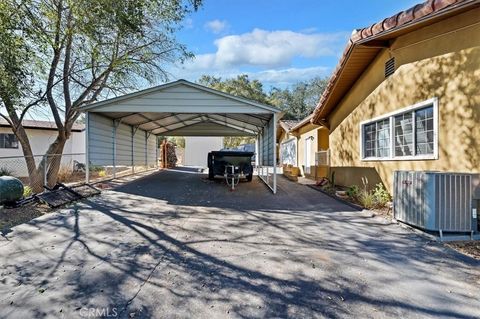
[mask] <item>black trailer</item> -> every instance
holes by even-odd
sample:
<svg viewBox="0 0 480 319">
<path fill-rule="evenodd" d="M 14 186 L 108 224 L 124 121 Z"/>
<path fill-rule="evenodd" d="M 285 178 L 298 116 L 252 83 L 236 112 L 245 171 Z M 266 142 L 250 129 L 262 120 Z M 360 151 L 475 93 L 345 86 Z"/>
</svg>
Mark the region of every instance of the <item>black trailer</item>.
<svg viewBox="0 0 480 319">
<path fill-rule="evenodd" d="M 215 176 L 220 176 L 225 177 L 233 175 L 238 179 L 243 177 L 247 179 L 248 182 L 252 181 L 253 175 L 252 157 L 254 156 L 255 152 L 231 151 L 213 151 L 208 154 L 207 160 L 209 171 L 209 179 L 214 179 Z"/>
</svg>

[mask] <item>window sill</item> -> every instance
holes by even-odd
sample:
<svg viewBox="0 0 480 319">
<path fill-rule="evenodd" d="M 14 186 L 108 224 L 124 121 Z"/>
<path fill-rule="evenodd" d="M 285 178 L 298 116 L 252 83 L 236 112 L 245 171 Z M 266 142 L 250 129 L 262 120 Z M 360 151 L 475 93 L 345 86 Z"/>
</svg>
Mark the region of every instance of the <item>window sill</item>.
<svg viewBox="0 0 480 319">
<path fill-rule="evenodd" d="M 415 161 L 434 160 L 438 160 L 438 156 L 433 155 L 430 155 L 426 156 L 417 156 L 399 157 L 389 158 L 391 157 L 385 158 L 364 158 L 360 160 L 363 162 L 371 162 L 392 161 Z"/>
</svg>

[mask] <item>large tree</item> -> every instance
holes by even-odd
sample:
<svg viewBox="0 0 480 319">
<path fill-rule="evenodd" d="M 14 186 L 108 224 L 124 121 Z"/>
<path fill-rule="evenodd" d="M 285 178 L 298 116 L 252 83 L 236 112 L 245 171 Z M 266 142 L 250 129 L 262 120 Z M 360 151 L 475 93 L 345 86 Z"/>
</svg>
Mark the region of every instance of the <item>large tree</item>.
<svg viewBox="0 0 480 319">
<path fill-rule="evenodd" d="M 72 126 L 80 115 L 79 108 L 102 97 L 137 89 L 139 85 L 167 79 L 166 64 L 181 61 L 191 56 L 184 46 L 175 41 L 174 33 L 186 15 L 200 5 L 200 0 L 0 0 L 0 116 L 9 122 L 23 150 L 32 185 L 42 185 L 44 167 L 48 168 L 48 185 L 55 184 L 60 163 L 59 156 L 51 156 L 62 153 L 65 144 L 71 134 Z M 48 148 L 46 157 L 38 164 L 34 160 L 30 141 L 22 125 L 23 118 L 33 108 L 47 109 L 58 130 L 56 138 Z"/>
<path fill-rule="evenodd" d="M 285 113 L 284 119 L 290 119 L 301 120 L 312 113 L 328 83 L 328 78 L 316 77 L 313 79 L 295 84 L 291 87 L 283 89 L 275 88 L 272 89 L 269 96 L 271 103 L 282 109 Z"/>
<path fill-rule="evenodd" d="M 234 78 L 223 79 L 219 77 L 204 75 L 197 81 L 198 83 L 215 89 L 221 91 L 237 96 L 253 100 L 261 103 L 270 104 L 269 96 L 264 91 L 262 83 L 257 80 L 251 80 L 246 74 L 241 74 Z M 244 137 L 224 137 L 224 147 L 233 148 L 242 144 L 255 143 L 255 138 L 246 136 Z"/>
</svg>

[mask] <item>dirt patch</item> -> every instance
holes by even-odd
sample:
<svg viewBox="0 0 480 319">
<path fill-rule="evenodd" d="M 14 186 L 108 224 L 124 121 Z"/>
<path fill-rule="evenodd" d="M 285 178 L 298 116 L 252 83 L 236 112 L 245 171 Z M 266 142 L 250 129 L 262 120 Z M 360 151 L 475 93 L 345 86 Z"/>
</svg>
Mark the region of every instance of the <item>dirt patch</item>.
<svg viewBox="0 0 480 319">
<path fill-rule="evenodd" d="M 51 211 L 47 205 L 39 204 L 31 204 L 16 208 L 0 208 L 0 233 L 6 234 L 10 228 L 27 222 L 46 213 Z"/>
<path fill-rule="evenodd" d="M 474 258 L 480 260 L 480 241 L 465 241 L 463 242 L 446 243 L 446 245 L 464 254 Z"/>
</svg>

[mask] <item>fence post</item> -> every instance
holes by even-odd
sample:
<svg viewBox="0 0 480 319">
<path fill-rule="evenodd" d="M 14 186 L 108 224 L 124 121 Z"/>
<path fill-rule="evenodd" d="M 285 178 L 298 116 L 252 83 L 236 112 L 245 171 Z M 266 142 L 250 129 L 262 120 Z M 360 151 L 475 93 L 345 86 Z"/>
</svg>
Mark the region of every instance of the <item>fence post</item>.
<svg viewBox="0 0 480 319">
<path fill-rule="evenodd" d="M 44 163 L 43 172 L 43 182 L 44 186 L 46 186 L 48 181 L 47 177 L 48 167 L 48 156 L 49 155 L 45 154 L 43 159 Z"/>
</svg>

